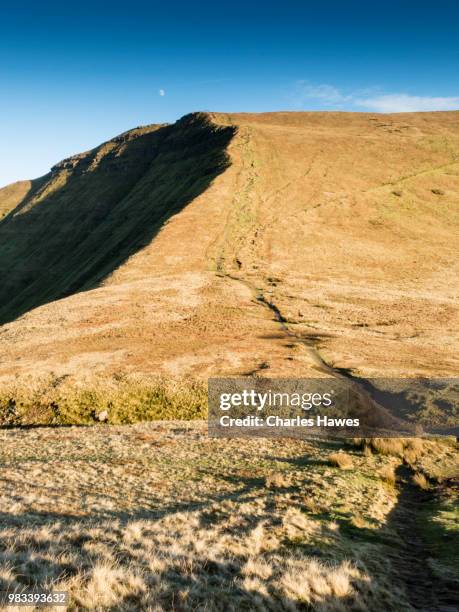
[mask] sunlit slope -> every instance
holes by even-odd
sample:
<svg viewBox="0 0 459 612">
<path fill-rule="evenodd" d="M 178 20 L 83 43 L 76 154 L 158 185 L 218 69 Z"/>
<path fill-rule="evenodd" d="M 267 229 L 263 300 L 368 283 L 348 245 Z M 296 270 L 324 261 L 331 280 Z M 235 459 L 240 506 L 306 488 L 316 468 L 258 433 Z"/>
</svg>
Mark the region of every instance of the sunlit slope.
<svg viewBox="0 0 459 612">
<path fill-rule="evenodd" d="M 12 210 L 16 208 L 26 197 L 30 196 L 33 191 L 37 189 L 44 179 L 42 179 L 19 181 L 6 186 L 0 189 L 0 221 Z"/>
<path fill-rule="evenodd" d="M 224 235 L 213 252 L 216 266 L 255 279 L 265 290 L 298 335 L 314 342 L 327 362 L 376 374 L 432 373 L 457 375 L 457 317 L 459 198 L 459 112 L 385 115 L 331 113 L 243 115 L 227 118 L 240 124 L 240 176 L 245 176 L 235 191 L 234 202 Z"/>
<path fill-rule="evenodd" d="M 3 275 L 2 315 L 5 321 L 39 304 L 50 302 L 2 328 L 0 375 L 49 372 L 79 376 L 91 373 L 139 372 L 184 375 L 238 374 L 325 375 L 321 359 L 337 367 L 372 375 L 457 374 L 456 301 L 459 182 L 459 112 L 386 115 L 338 113 L 194 114 L 172 126 L 139 128 L 91 152 L 68 160 L 53 170 L 46 186 L 0 224 L 0 264 Z M 287 332 L 265 303 L 272 303 L 287 321 Z"/>
</svg>

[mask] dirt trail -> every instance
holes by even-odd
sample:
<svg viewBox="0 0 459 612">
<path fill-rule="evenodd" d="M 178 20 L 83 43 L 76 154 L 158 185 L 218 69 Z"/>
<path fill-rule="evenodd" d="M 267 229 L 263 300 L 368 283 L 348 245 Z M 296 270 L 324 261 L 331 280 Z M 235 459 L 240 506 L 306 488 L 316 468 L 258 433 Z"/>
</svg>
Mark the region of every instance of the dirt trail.
<svg viewBox="0 0 459 612">
<path fill-rule="evenodd" d="M 411 482 L 411 472 L 406 466 L 401 466 L 398 471 L 397 478 L 400 493 L 397 502 L 388 522 L 388 527 L 397 533 L 397 544 L 393 549 L 390 559 L 394 574 L 394 583 L 400 583 L 406 592 L 413 609 L 425 612 L 452 612 L 456 609 L 454 595 L 449 585 L 435 576 L 428 562 L 429 552 L 422 538 L 418 516 L 419 508 L 428 500 L 429 495 L 415 487 Z M 260 288 L 256 287 L 254 282 L 243 276 L 243 272 L 229 272 L 226 267 L 227 254 L 224 246 L 228 241 L 228 229 L 233 211 L 229 215 L 222 242 L 222 249 L 217 260 L 217 274 L 233 282 L 241 283 L 250 290 L 254 300 L 273 314 L 275 320 L 286 337 L 294 339 L 296 344 L 301 344 L 315 367 L 324 374 L 349 381 L 368 402 L 370 406 L 387 414 L 389 411 L 375 400 L 359 379 L 347 370 L 330 366 L 321 356 L 314 340 L 303 338 L 289 328 L 287 321 L 277 305 L 271 301 Z M 246 181 L 235 196 L 238 207 L 248 205 L 256 178 L 256 174 L 251 163 L 245 163 Z M 244 145 L 246 152 L 250 153 L 250 132 L 248 131 Z M 244 243 L 243 237 L 237 236 L 240 246 Z M 250 375 L 260 375 L 260 370 L 255 370 Z M 256 208 L 252 216 L 257 217 Z M 258 235 L 254 230 L 253 235 Z"/>
<path fill-rule="evenodd" d="M 430 552 L 425 543 L 419 519 L 419 511 L 422 505 L 432 500 L 432 494 L 421 490 L 414 486 L 411 481 L 412 471 L 402 464 L 397 471 L 397 481 L 400 491 L 397 503 L 388 519 L 387 526 L 397 532 L 397 546 L 393 548 L 390 559 L 394 575 L 394 581 L 402 584 L 413 609 L 425 612 L 453 612 L 457 611 L 458 593 L 454 591 L 455 585 L 440 577 L 434 573 L 429 563 Z"/>
<path fill-rule="evenodd" d="M 287 338 L 294 339 L 296 344 L 301 344 L 305 349 L 310 360 L 317 369 L 323 373 L 349 383 L 352 389 L 359 397 L 362 406 L 364 406 L 374 414 L 377 414 L 379 418 L 377 427 L 391 432 L 395 429 L 416 435 L 418 431 L 417 426 L 409 424 L 395 416 L 390 409 L 379 403 L 373 396 L 370 388 L 365 384 L 365 380 L 354 376 L 347 369 L 333 367 L 326 363 L 320 354 L 314 340 L 304 338 L 291 330 L 279 308 L 248 280 L 231 274 L 220 271 L 219 275 L 232 281 L 241 283 L 249 289 L 257 302 L 272 312 L 276 321 Z M 260 370 L 254 370 L 250 375 L 257 375 Z"/>
<path fill-rule="evenodd" d="M 340 378 L 348 378 L 340 372 L 327 364 L 320 355 L 313 341 L 302 338 L 291 330 L 288 326 L 284 317 L 278 307 L 251 283 L 245 279 L 239 278 L 226 273 L 226 277 L 234 281 L 242 283 L 249 288 L 257 301 L 272 312 L 276 320 L 285 334 L 289 337 L 294 339 L 305 347 L 309 356 L 314 364 L 322 371 L 327 374 Z"/>
<path fill-rule="evenodd" d="M 399 583 L 406 593 L 413 610 L 424 612 L 455 612 L 457 608 L 458 595 L 454 590 L 456 585 L 435 575 L 429 563 L 430 552 L 422 536 L 422 526 L 419 520 L 419 512 L 423 504 L 432 501 L 432 493 L 422 491 L 411 483 L 412 471 L 402 464 L 397 471 L 397 483 L 399 490 L 397 503 L 390 515 L 387 522 L 388 529 L 397 534 L 396 543 L 390 555 L 390 559 L 395 583 Z M 290 330 L 286 321 L 278 307 L 248 281 L 226 273 L 224 276 L 236 282 L 242 283 L 251 290 L 256 300 L 271 311 L 284 333 L 304 345 L 313 361 L 323 372 L 332 376 L 350 381 L 368 398 L 376 410 L 387 410 L 376 402 L 366 390 L 362 388 L 361 383 L 349 373 L 329 366 L 322 358 L 312 340 L 302 338 Z"/>
<path fill-rule="evenodd" d="M 397 546 L 392 549 L 391 560 L 395 582 L 401 583 L 413 609 L 425 612 L 456 612 L 459 595 L 455 590 L 456 585 L 435 575 L 429 563 L 430 552 L 426 545 L 422 536 L 422 529 L 419 519 L 419 512 L 423 504 L 432 501 L 432 493 L 422 491 L 411 483 L 412 471 L 402 464 L 397 471 L 397 481 L 399 492 L 397 503 L 389 518 L 387 526 L 397 532 Z M 344 378 L 352 382 L 364 394 L 368 397 L 368 393 L 350 373 L 341 371 L 330 366 L 323 360 L 313 342 L 299 337 L 290 330 L 278 307 L 267 299 L 263 294 L 258 293 L 257 300 L 272 311 L 279 324 L 287 335 L 303 343 L 316 364 L 323 372 L 339 378 Z M 387 410 L 374 401 L 370 395 L 370 400 L 377 409 Z M 250 287 L 250 283 L 231 277 L 244 283 Z"/>
</svg>

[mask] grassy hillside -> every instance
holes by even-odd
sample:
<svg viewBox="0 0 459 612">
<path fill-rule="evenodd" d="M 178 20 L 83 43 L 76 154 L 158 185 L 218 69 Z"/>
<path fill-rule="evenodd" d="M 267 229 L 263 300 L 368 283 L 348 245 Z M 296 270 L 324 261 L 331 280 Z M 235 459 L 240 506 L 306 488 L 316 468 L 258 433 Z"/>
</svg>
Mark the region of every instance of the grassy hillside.
<svg viewBox="0 0 459 612">
<path fill-rule="evenodd" d="M 459 112 L 383 115 L 332 113 L 200 114 L 188 116 L 171 126 L 137 128 L 94 149 L 58 164 L 0 224 L 0 317 L 7 322 L 25 312 L 25 316 L 1 327 L 0 379 L 32 376 L 83 379 L 94 373 L 108 378 L 133 373 L 178 377 L 259 373 L 283 376 L 330 375 L 330 368 L 365 376 L 455 376 L 458 370 L 456 285 L 459 184 Z"/>
<path fill-rule="evenodd" d="M 39 586 L 70 591 L 70 610 L 277 610 L 439 612 L 454 609 L 458 583 L 458 452 L 454 439 L 299 440 L 209 438 L 206 429 L 206 378 L 213 375 L 310 377 L 358 376 L 359 384 L 376 376 L 458 376 L 457 297 L 459 170 L 459 112 L 377 116 L 341 113 L 192 114 L 172 125 L 137 128 L 92 150 L 59 163 L 43 178 L 0 190 L 0 207 L 7 212 L 0 225 L 0 315 L 0 426 L 1 462 L 0 590 Z M 446 402 L 436 405 L 416 395 L 427 420 L 436 418 Z M 453 426 L 458 406 L 447 406 Z"/>
<path fill-rule="evenodd" d="M 150 243 L 162 225 L 206 188 L 214 177 L 228 164 L 225 148 L 233 132 L 231 128 L 213 127 L 203 114 L 184 118 L 172 126 L 149 126 L 132 130 L 88 152 L 67 159 L 53 167 L 37 188 L 28 190 L 25 185 L 18 184 L 13 195 L 8 187 L 0 192 L 0 206 L 12 208 L 13 198 L 21 201 L 0 224 L 0 261 L 2 281 L 0 292 L 0 320 L 7 321 L 36 306 L 97 285 L 136 251 Z"/>
<path fill-rule="evenodd" d="M 0 220 L 4 218 L 11 211 L 27 198 L 30 198 L 46 180 L 46 176 L 38 179 L 32 180 L 18 181 L 0 189 Z"/>
</svg>

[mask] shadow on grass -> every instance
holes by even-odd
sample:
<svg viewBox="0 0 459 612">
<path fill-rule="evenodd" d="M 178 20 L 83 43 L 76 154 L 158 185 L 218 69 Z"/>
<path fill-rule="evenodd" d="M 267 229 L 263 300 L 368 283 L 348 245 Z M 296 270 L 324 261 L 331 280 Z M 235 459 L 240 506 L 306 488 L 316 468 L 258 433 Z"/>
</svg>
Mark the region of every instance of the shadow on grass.
<svg viewBox="0 0 459 612">
<path fill-rule="evenodd" d="M 124 134 L 88 152 L 61 162 L 47 175 L 37 180 L 23 201 L 0 222 L 0 267 L 2 279 L 0 290 L 0 324 L 7 322 L 38 306 L 97 286 L 127 259 L 151 242 L 167 221 L 208 188 L 211 182 L 230 164 L 226 149 L 234 133 L 234 128 L 215 126 L 203 112 L 184 117 L 173 125 L 143 129 Z"/>
<path fill-rule="evenodd" d="M 371 583 L 353 578 L 352 583 L 356 592 L 367 592 L 373 581 L 378 584 L 380 568 L 378 561 L 382 556 L 389 565 L 388 575 L 395 587 L 405 594 L 414 609 L 442 610 L 454 603 L 454 583 L 435 575 L 426 560 L 431 553 L 423 538 L 423 526 L 419 524 L 420 507 L 434 502 L 433 496 L 415 488 L 411 483 L 411 471 L 402 465 L 397 472 L 399 491 L 397 502 L 389 514 L 385 525 L 379 529 L 355 525 L 352 514 L 345 512 L 307 511 L 308 518 L 323 523 L 326 535 L 328 523 L 338 523 L 339 542 L 331 538 L 314 539 L 288 538 L 279 542 L 279 547 L 308 559 L 314 558 L 330 567 L 339 567 L 346 558 L 359 566 L 359 550 L 366 550 L 368 561 L 362 569 L 370 577 Z M 32 553 L 25 544 L 18 544 L 17 557 L 4 542 L 0 544 L 0 554 L 13 568 L 20 558 L 22 582 L 31 587 L 31 575 L 39 586 L 46 580 L 72 576 L 77 572 L 72 565 L 57 556 L 55 563 L 44 559 L 42 564 L 40 553 L 52 545 L 52 535 L 57 525 L 65 540 L 65 545 L 80 551 L 79 571 L 88 571 L 94 566 L 94 558 L 90 548 L 83 547 L 92 538 L 78 532 L 82 527 L 89 532 L 94 526 L 113 525 L 116 533 L 121 534 L 129 523 L 140 520 L 154 521 L 177 513 L 201 512 L 201 528 L 221 525 L 224 532 L 241 537 L 250 532 L 262 521 L 268 533 L 279 525 L 280 519 L 270 512 L 270 504 L 274 504 L 277 496 L 298 491 L 298 486 L 288 486 L 267 490 L 264 477 L 230 474 L 224 479 L 240 488 L 236 490 L 210 494 L 199 502 L 185 501 L 166 505 L 156 509 L 141 509 L 133 512 L 101 511 L 91 518 L 73 514 L 30 512 L 19 515 L 0 513 L 0 522 L 4 530 L 12 527 L 32 529 L 38 532 L 49 529 L 49 539 L 37 538 Z M 202 605 L 227 600 L 241 603 L 239 609 L 287 610 L 292 609 L 307 610 L 315 609 L 298 599 L 286 597 L 273 582 L 267 581 L 265 593 L 246 587 L 244 568 L 248 554 L 233 553 L 231 560 L 197 559 L 192 572 L 184 570 L 178 558 L 177 564 L 155 573 L 150 579 L 163 584 L 159 602 L 168 609 L 191 610 Z M 262 496 L 265 497 L 264 517 L 245 515 L 242 521 L 233 526 L 224 527 L 229 515 L 213 507 L 220 502 L 232 501 L 235 509 Z M 327 609 L 353 609 L 355 596 L 323 596 L 320 605 Z M 138 551 L 131 554 L 125 548 L 117 556 L 119 562 L 138 562 Z M 135 596 L 126 596 L 113 610 L 127 609 L 136 602 Z M 304 456 L 294 465 L 307 467 Z M 182 593 L 188 593 L 193 602 L 189 606 Z M 399 611 L 406 609 L 401 601 L 400 607 L 386 608 Z M 442 539 L 442 533 L 435 536 Z"/>
<path fill-rule="evenodd" d="M 151 605 L 158 609 L 189 611 L 197 609 L 222 610 L 312 610 L 311 604 L 286 594 L 281 581 L 263 581 L 263 591 L 250 586 L 245 567 L 251 551 L 238 553 L 234 551 L 228 559 L 213 559 L 211 555 L 193 559 L 192 571 L 188 571 L 179 555 L 173 555 L 165 568 L 148 572 L 148 560 L 144 558 L 144 580 L 147 586 L 147 596 L 142 598 L 142 606 Z M 77 574 L 89 577 L 95 564 L 94 549 L 84 545 L 93 540 L 93 536 L 74 532 L 82 528 L 88 530 L 101 525 L 104 531 L 99 543 L 102 549 L 114 542 L 113 533 L 119 533 L 120 539 L 127 515 L 112 513 L 111 518 L 117 522 L 114 532 L 110 534 L 110 528 L 99 521 L 86 521 L 79 515 L 27 513 L 9 520 L 4 512 L 0 517 L 3 526 L 27 526 L 28 530 L 35 529 L 38 534 L 32 545 L 17 539 L 12 552 L 11 545 L 5 550 L 6 539 L 0 546 L 0 560 L 12 568 L 16 576 L 16 590 L 48 586 L 54 582 L 74 578 Z M 353 609 L 355 595 L 320 596 L 321 605 L 330 610 Z M 138 595 L 134 593 L 122 597 L 112 606 L 104 606 L 104 610 L 128 610 L 141 609 Z M 129 567 L 134 563 L 140 563 L 139 550 L 130 551 L 122 545 L 116 553 L 117 567 L 124 566 Z M 50 527 L 57 524 L 64 538 L 59 544 L 63 547 L 60 554 L 54 554 L 54 559 L 50 558 L 55 547 L 54 539 L 59 534 Z M 138 512 L 129 515 L 128 522 L 157 517 L 150 513 Z M 357 592 L 368 589 L 368 582 L 353 578 L 352 583 Z M 332 559 L 328 564 L 328 569 L 341 567 L 342 559 Z M 0 576 L 0 588 L 9 589 L 9 583 Z M 78 555 L 78 563 L 71 562 L 72 553 Z M 42 535 L 49 528 L 49 536 L 46 541 Z M 161 587 L 159 594 L 156 589 L 159 583 Z M 78 604 L 75 609 L 86 609 Z M 242 537 L 243 533 L 239 528 L 237 533 Z M 188 506 L 188 510 L 194 510 L 195 506 Z M 77 598 L 84 593 L 76 593 Z M 309 557 L 312 551 L 306 551 Z"/>
</svg>

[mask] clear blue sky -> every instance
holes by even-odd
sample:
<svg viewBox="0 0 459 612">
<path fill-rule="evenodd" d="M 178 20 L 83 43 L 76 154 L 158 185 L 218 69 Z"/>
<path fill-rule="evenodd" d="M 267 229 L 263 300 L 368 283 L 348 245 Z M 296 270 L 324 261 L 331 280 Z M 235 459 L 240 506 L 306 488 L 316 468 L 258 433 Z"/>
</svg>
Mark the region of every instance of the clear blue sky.
<svg viewBox="0 0 459 612">
<path fill-rule="evenodd" d="M 194 110 L 236 111 L 303 110 L 331 109 L 370 111 L 443 110 L 459 108 L 459 3 L 455 0 L 323 1 L 313 0 L 201 2 L 110 0 L 42 2 L 38 0 L 17 2 L 0 0 L 0 185 L 45 174 L 51 165 L 67 156 L 92 147 L 125 130 L 141 124 L 172 121 Z"/>
</svg>

